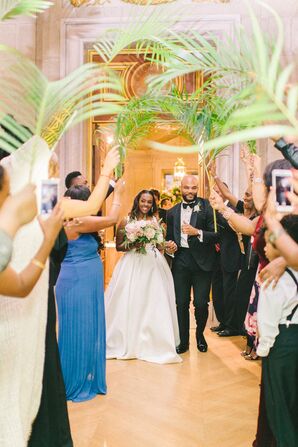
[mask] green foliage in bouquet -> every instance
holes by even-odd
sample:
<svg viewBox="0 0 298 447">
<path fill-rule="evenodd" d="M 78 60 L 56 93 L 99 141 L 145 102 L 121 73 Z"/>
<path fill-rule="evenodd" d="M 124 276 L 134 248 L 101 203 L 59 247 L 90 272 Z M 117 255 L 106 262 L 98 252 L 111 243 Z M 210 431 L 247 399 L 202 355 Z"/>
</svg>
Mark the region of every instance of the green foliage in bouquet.
<svg viewBox="0 0 298 447">
<path fill-rule="evenodd" d="M 32 16 L 49 8 L 54 3 L 50 1 L 40 0 L 1 0 L 0 5 L 0 21 L 8 20 L 20 15 L 27 15 Z"/>
</svg>

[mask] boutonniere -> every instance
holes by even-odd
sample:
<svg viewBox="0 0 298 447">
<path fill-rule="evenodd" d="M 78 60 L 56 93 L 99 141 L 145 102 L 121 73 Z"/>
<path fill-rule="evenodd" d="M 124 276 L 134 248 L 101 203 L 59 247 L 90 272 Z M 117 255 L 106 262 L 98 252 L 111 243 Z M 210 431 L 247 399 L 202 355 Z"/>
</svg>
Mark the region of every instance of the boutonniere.
<svg viewBox="0 0 298 447">
<path fill-rule="evenodd" d="M 202 209 L 201 208 L 199 203 L 195 205 L 193 209 L 194 212 L 198 212 Z"/>
</svg>

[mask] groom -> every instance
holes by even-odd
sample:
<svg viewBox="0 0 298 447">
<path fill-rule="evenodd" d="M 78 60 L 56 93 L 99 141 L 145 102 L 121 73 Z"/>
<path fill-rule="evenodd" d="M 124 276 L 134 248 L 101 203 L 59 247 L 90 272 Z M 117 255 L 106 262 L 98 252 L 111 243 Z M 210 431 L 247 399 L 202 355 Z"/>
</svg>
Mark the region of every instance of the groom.
<svg viewBox="0 0 298 447">
<path fill-rule="evenodd" d="M 196 177 L 191 175 L 186 175 L 181 181 L 181 190 L 183 202 L 178 204 L 168 211 L 167 218 L 167 240 L 175 242 L 177 247 L 174 257 L 172 270 L 175 288 L 177 310 L 180 336 L 180 344 L 177 348 L 177 354 L 185 353 L 189 348 L 189 310 L 191 287 L 193 287 L 195 315 L 196 321 L 196 335 L 197 347 L 200 352 L 207 352 L 208 346 L 203 334 L 208 317 L 208 305 L 211 282 L 215 259 L 215 244 L 218 240 L 218 234 L 214 232 L 213 212 L 208 200 L 197 197 L 198 191 L 198 181 Z"/>
</svg>

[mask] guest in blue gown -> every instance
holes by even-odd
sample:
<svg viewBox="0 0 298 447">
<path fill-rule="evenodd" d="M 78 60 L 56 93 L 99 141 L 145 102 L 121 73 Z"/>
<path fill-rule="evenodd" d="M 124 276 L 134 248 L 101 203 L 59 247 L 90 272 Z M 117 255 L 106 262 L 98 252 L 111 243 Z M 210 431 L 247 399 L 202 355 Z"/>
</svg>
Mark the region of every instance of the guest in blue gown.
<svg viewBox="0 0 298 447">
<path fill-rule="evenodd" d="M 107 390 L 106 383 L 106 350 L 103 271 L 102 263 L 98 253 L 98 244 L 92 233 L 97 232 L 102 229 L 116 224 L 119 217 L 121 195 L 123 191 L 123 182 L 119 181 L 115 187 L 114 196 L 109 215 L 102 217 L 93 216 L 81 218 L 72 225 L 67 226 L 65 230 L 68 240 L 68 248 L 62 264 L 56 287 L 56 294 L 59 326 L 58 341 L 67 399 L 76 402 L 80 402 L 90 400 L 98 394 L 105 394 Z M 64 194 L 72 199 L 87 200 L 91 191 L 85 186 L 73 186 Z"/>
</svg>

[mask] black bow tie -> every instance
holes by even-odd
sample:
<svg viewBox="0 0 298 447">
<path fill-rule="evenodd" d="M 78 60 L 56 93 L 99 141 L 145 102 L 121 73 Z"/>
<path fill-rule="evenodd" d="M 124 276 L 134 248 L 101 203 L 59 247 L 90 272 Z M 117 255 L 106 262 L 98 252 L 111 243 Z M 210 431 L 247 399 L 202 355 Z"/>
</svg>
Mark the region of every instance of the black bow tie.
<svg viewBox="0 0 298 447">
<path fill-rule="evenodd" d="M 188 203 L 184 203 L 183 201 L 182 205 L 184 209 L 187 209 L 187 207 L 191 207 L 189 208 L 193 209 L 196 203 L 195 201 Z"/>
</svg>

